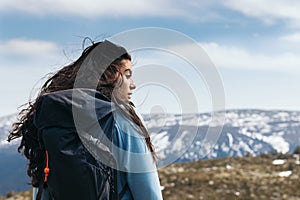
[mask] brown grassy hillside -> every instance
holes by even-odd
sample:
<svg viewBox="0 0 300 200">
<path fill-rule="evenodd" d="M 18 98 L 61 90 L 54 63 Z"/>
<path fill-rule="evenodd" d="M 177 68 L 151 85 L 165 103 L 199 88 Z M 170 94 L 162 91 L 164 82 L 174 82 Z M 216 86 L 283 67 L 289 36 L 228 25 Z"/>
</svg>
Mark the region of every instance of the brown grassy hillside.
<svg viewBox="0 0 300 200">
<path fill-rule="evenodd" d="M 254 199 L 264 200 L 281 199 L 293 200 L 300 199 L 300 165 L 296 165 L 294 156 L 280 156 L 286 162 L 281 165 L 275 165 L 271 162 L 279 156 L 269 156 L 234 158 L 215 159 L 190 163 L 171 165 L 159 170 L 160 177 L 162 186 L 164 187 L 163 192 L 164 199 L 170 200 L 197 199 L 206 199 L 217 200 L 222 199 L 226 200 L 239 199 L 247 200 Z M 0 197 L 0 200 L 6 199 L 13 200 L 20 200 L 31 199 L 31 190 L 26 192 L 15 194 L 10 194 L 11 198 Z"/>
<path fill-rule="evenodd" d="M 160 170 L 160 175 L 161 183 L 165 188 L 163 191 L 164 198 L 169 200 L 186 199 L 210 199 L 215 200 L 226 199 L 230 200 L 235 199 L 241 199 L 245 200 L 250 199 L 268 200 L 275 199 L 286 199 L 291 200 L 296 199 L 300 199 L 300 165 L 295 164 L 295 159 L 291 156 L 286 156 L 286 162 L 282 165 L 273 165 L 272 162 L 276 157 L 266 156 L 258 157 L 230 158 L 210 160 L 184 164 L 172 165 Z M 293 173 L 287 177 L 280 177 L 283 175 L 287 175 Z"/>
</svg>

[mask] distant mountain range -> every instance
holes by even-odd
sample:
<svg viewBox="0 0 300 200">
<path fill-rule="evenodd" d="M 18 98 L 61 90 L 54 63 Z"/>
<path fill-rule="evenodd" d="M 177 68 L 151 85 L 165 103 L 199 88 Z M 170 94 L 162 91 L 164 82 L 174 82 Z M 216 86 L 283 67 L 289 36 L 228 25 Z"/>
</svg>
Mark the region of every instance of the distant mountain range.
<svg viewBox="0 0 300 200">
<path fill-rule="evenodd" d="M 236 156 L 242 156 L 249 154 L 255 156 L 264 153 L 276 152 L 287 153 L 293 152 L 296 146 L 300 146 L 300 112 L 296 111 L 278 111 L 256 110 L 227 110 L 225 114 L 225 124 L 213 123 L 210 114 L 206 113 L 202 114 L 196 114 L 174 115 L 170 114 L 144 115 L 145 122 L 150 132 L 153 132 L 152 137 L 161 157 L 166 158 L 171 155 L 174 156 L 174 151 L 181 149 L 187 149 L 177 153 L 182 156 L 175 161 L 178 162 L 190 162 L 202 159 L 218 158 Z M 215 136 L 215 143 L 209 145 L 205 141 L 205 137 L 209 137 L 207 132 L 209 128 L 222 128 L 221 134 Z M 208 134 L 214 134 L 213 131 Z"/>
<path fill-rule="evenodd" d="M 217 158 L 235 156 L 243 156 L 247 154 L 256 155 L 275 151 L 285 153 L 291 153 L 296 147 L 300 145 L 300 112 L 296 111 L 280 111 L 250 110 L 227 110 L 225 114 L 226 118 L 224 124 L 213 122 L 210 113 L 196 114 L 160 114 L 144 115 L 144 121 L 150 133 L 161 161 L 160 165 L 170 164 L 167 162 L 190 162 L 203 159 Z M 0 117 L 0 195 L 12 189 L 20 191 L 30 188 L 26 184 L 29 180 L 26 176 L 26 161 L 16 150 L 20 140 L 9 143 L 6 141 L 9 129 L 16 118 L 15 115 Z M 207 143 L 205 138 L 210 137 L 206 132 L 210 129 L 213 131 L 209 134 L 213 134 L 214 129 L 222 128 L 221 134 L 216 134 L 215 143 Z M 11 186 L 18 182 L 18 186 Z"/>
<path fill-rule="evenodd" d="M 5 116 L 0 118 L 0 195 L 5 195 L 8 191 L 12 190 L 17 191 L 23 191 L 30 188 L 29 184 L 28 186 L 29 179 L 26 175 L 26 171 L 27 163 L 25 157 L 23 157 L 17 152 L 17 148 L 20 142 L 20 139 L 17 139 L 8 144 L 7 140 L 8 132 L 11 128 L 12 123 L 16 120 L 17 117 L 14 113 L 13 115 Z"/>
</svg>

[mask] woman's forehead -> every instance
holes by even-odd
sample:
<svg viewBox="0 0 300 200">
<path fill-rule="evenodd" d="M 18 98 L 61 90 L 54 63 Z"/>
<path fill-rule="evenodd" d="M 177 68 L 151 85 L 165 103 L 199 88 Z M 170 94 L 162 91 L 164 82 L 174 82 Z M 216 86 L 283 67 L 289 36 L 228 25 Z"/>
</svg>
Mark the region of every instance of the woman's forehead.
<svg viewBox="0 0 300 200">
<path fill-rule="evenodd" d="M 122 62 L 121 71 L 124 72 L 128 70 L 132 71 L 132 64 L 130 60 L 123 60 Z"/>
</svg>

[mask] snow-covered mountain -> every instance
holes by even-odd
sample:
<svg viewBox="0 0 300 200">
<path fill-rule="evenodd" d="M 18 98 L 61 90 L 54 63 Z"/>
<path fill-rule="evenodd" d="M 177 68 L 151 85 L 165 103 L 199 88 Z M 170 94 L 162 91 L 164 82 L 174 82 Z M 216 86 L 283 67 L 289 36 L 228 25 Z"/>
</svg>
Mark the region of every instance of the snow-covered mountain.
<svg viewBox="0 0 300 200">
<path fill-rule="evenodd" d="M 12 125 L 16 120 L 17 119 L 17 115 L 15 114 L 10 115 L 1 117 L 0 118 L 0 153 L 16 153 L 16 149 L 19 143 L 20 143 L 20 139 L 14 140 L 11 142 L 7 142 L 7 138 L 10 128 L 11 130 Z"/>
<path fill-rule="evenodd" d="M 12 123 L 16 121 L 16 114 L 12 115 L 6 116 L 0 118 L 0 196 L 5 195 L 8 191 L 12 190 L 17 191 L 22 191 L 27 190 L 31 187 L 28 185 L 29 179 L 26 175 L 26 170 L 27 164 L 26 159 L 17 152 L 17 148 L 20 142 L 20 138 L 8 143 L 7 140 L 8 133 L 11 128 Z"/>
<path fill-rule="evenodd" d="M 300 145 L 300 112 L 292 111 L 277 111 L 255 110 L 227 110 L 225 114 L 225 121 L 224 125 L 220 124 L 212 124 L 210 113 L 198 114 L 161 114 L 143 115 L 145 123 L 150 132 L 157 150 L 162 158 L 169 155 L 171 151 L 179 151 L 179 149 L 186 149 L 180 161 L 191 161 L 204 158 L 214 158 L 230 156 L 242 156 L 248 153 L 255 155 L 275 151 L 285 153 L 292 152 L 297 145 Z M 16 118 L 15 114 L 0 118 L 0 153 L 4 150 L 7 152 L 15 152 L 16 147 L 20 140 L 9 143 L 6 141 L 9 129 Z M 211 148 L 209 154 L 204 155 L 203 149 L 207 148 L 204 138 L 206 137 L 208 128 L 215 127 L 221 126 L 222 131 Z"/>
<path fill-rule="evenodd" d="M 155 115 L 144 115 L 145 122 L 152 135 L 152 137 L 161 158 L 166 159 L 170 156 L 178 156 L 177 162 L 188 162 L 208 158 L 216 158 L 232 156 L 243 156 L 247 154 L 256 155 L 275 151 L 283 153 L 293 152 L 296 146 L 300 144 L 300 112 L 292 111 L 277 111 L 255 110 L 227 110 L 225 114 L 225 121 L 224 125 L 220 124 L 212 124 L 211 114 L 197 114 L 175 115 L 168 114 L 166 115 L 159 114 Z M 222 130 L 220 135 L 216 134 L 215 143 L 207 145 L 204 138 L 207 137 L 207 132 L 209 128 L 215 128 L 219 126 Z M 173 153 L 177 150 L 178 154 Z M 213 134 L 212 130 L 209 134 Z M 182 155 L 180 159 L 178 155 Z"/>
</svg>

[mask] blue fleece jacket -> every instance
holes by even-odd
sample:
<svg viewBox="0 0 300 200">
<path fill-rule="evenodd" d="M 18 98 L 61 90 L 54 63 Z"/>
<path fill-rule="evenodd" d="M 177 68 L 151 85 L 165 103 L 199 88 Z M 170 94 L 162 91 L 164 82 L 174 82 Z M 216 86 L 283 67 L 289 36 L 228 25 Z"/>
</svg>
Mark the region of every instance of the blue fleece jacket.
<svg viewBox="0 0 300 200">
<path fill-rule="evenodd" d="M 126 191 L 124 196 L 123 196 L 122 200 L 141 200 L 139 199 L 148 200 L 158 200 L 162 199 L 162 197 L 159 180 L 155 163 L 143 137 L 137 132 L 137 127 L 130 121 L 125 117 L 118 111 L 116 111 L 114 116 L 115 120 L 114 133 L 114 137 L 113 141 L 116 146 L 113 149 L 113 154 L 115 157 L 119 168 L 118 175 L 118 191 L 120 191 L 126 186 Z"/>
</svg>

